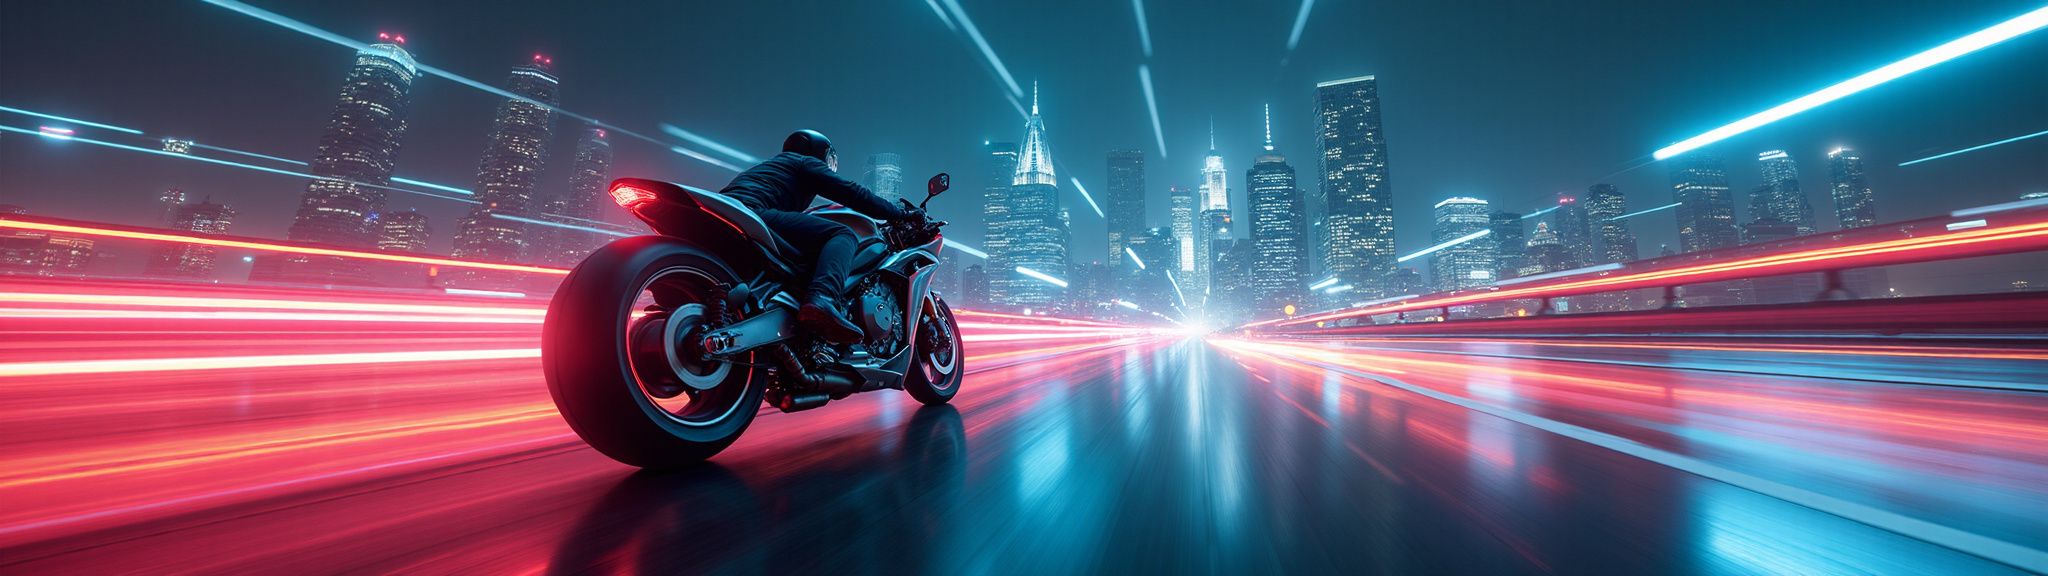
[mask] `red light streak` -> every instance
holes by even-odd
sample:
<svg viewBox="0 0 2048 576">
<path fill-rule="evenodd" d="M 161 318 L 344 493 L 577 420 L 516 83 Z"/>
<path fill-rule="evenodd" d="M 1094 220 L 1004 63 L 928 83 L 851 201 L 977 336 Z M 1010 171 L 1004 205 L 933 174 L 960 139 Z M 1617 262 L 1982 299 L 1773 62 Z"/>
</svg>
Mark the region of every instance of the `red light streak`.
<svg viewBox="0 0 2048 576">
<path fill-rule="evenodd" d="M 2023 248 L 2037 248 L 2048 235 L 2048 221 L 1995 228 L 1985 228 L 1932 236 L 1801 251 L 1705 264 L 1489 292 L 1415 300 L 1353 310 L 1345 310 L 1291 319 L 1279 319 L 1250 324 L 1246 328 L 1272 325 L 1294 326 L 1332 320 L 1518 298 L 1539 298 L 1732 279 L 1744 272 L 1753 277 L 1810 271 L 1821 268 L 1802 264 L 1866 257 L 1873 261 L 1856 264 L 1862 266 L 1900 263 L 1939 256 L 1952 257 L 1984 254 Z M 1962 254 L 1936 254 L 1933 250 L 1958 247 L 1982 247 Z M 1878 256 L 1922 253 L 1882 259 Z"/>
<path fill-rule="evenodd" d="M 215 370 L 284 367 L 457 361 L 538 358 L 541 352 L 538 348 L 516 349 L 308 354 L 91 360 L 0 363 L 0 378 L 12 377 L 176 371 Z"/>
<path fill-rule="evenodd" d="M 247 241 L 192 235 L 133 231 L 15 220 L 0 220 L 0 228 L 7 228 L 114 238 L 182 243 L 270 252 L 339 257 L 456 267 L 558 275 L 566 275 L 570 270 L 558 268 L 468 261 L 442 258 L 425 257 Z"/>
</svg>

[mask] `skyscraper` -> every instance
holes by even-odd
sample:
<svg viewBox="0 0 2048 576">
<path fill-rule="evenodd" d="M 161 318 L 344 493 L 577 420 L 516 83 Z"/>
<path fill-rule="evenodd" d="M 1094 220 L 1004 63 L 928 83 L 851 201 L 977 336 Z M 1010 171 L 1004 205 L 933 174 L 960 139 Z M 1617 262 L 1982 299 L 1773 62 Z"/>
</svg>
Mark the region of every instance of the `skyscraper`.
<svg viewBox="0 0 2048 576">
<path fill-rule="evenodd" d="M 1381 125 L 1381 109 L 1375 76 L 1364 76 L 1317 83 L 1316 98 L 1321 153 L 1322 191 L 1327 203 L 1329 246 L 1324 262 L 1327 271 L 1364 290 L 1368 296 L 1385 296 L 1384 277 L 1393 271 L 1395 263 L 1393 207 L 1388 178 L 1387 148 Z"/>
<path fill-rule="evenodd" d="M 1143 233 L 1145 225 L 1144 153 L 1140 150 L 1110 150 L 1107 155 L 1107 257 L 1105 261 L 1119 277 L 1124 276 L 1130 264 L 1126 263 L 1124 251 L 1130 240 Z"/>
<path fill-rule="evenodd" d="M 417 63 L 403 47 L 402 37 L 380 33 L 378 42 L 359 51 L 342 85 L 339 98 L 307 171 L 318 177 L 309 183 L 287 237 L 292 240 L 359 248 L 374 246 L 376 238 L 371 219 L 384 205 L 386 193 L 378 186 L 388 186 L 408 124 L 411 85 L 418 74 Z M 250 276 L 257 280 L 332 283 L 361 283 L 368 280 L 359 263 L 338 258 L 297 255 L 268 255 L 258 258 Z"/>
<path fill-rule="evenodd" d="M 151 275 L 196 278 L 212 277 L 218 250 L 210 246 L 180 243 L 167 243 L 160 246 L 147 269 Z M 169 227 L 174 230 L 204 234 L 226 234 L 236 213 L 229 206 L 212 203 L 210 199 L 194 204 L 182 204 L 177 208 Z"/>
<path fill-rule="evenodd" d="M 1489 286 L 1495 282 L 1495 255 L 1498 251 L 1490 232 L 1487 236 L 1443 249 L 1433 254 L 1431 263 L 1437 291 L 1450 291 Z M 1434 205 L 1433 245 L 1446 243 L 1490 228 L 1492 223 L 1488 201 L 1469 197 L 1450 197 Z"/>
<path fill-rule="evenodd" d="M 180 188 L 169 188 L 160 194 L 158 200 L 162 208 L 162 213 L 159 224 L 175 226 L 177 219 L 187 200 L 187 196 Z"/>
<path fill-rule="evenodd" d="M 989 290 L 991 286 L 987 272 L 981 264 L 973 264 L 962 269 L 960 273 L 960 301 L 964 306 L 975 307 L 985 307 L 991 304 Z"/>
<path fill-rule="evenodd" d="M 902 177 L 901 156 L 895 153 L 878 153 L 869 155 L 863 177 L 864 184 L 879 196 L 893 205 L 903 196 L 901 189 Z"/>
<path fill-rule="evenodd" d="M 379 250 L 416 253 L 425 253 L 431 232 L 427 216 L 415 210 L 406 210 L 386 214 L 380 219 L 381 233 L 377 246 Z"/>
<path fill-rule="evenodd" d="M 1626 211 L 1625 196 L 1612 184 L 1595 184 L 1590 187 L 1580 203 L 1582 209 L 1592 223 L 1597 240 L 1597 261 L 1601 263 L 1618 263 L 1636 260 L 1638 252 L 1637 239 L 1632 233 L 1626 219 L 1619 219 Z"/>
<path fill-rule="evenodd" d="M 1690 253 L 1730 247 L 1740 244 L 1735 222 L 1734 208 L 1724 166 L 1720 158 L 1704 152 L 1695 152 L 1670 160 L 1670 174 L 1675 200 L 1680 204 L 1675 210 L 1682 251 Z"/>
<path fill-rule="evenodd" d="M 1125 289 L 1123 297 L 1147 310 L 1163 313 L 1178 304 L 1167 273 L 1177 268 L 1178 260 L 1179 242 L 1169 227 L 1155 227 L 1147 229 L 1129 240 L 1130 248 L 1146 266 L 1134 271 L 1129 278 L 1133 279 Z"/>
<path fill-rule="evenodd" d="M 1172 268 L 1179 271 L 1178 277 L 1187 277 L 1192 275 L 1196 267 L 1195 252 L 1195 208 L 1196 204 L 1194 190 L 1181 186 L 1169 186 L 1169 225 L 1176 242 L 1175 256 Z"/>
<path fill-rule="evenodd" d="M 1014 272 L 1014 267 L 1022 267 L 1047 274 L 1058 275 L 1067 270 L 1067 227 L 1058 203 L 1057 178 L 1034 85 L 1034 96 L 1023 145 L 1017 159 L 1016 169 L 1009 194 L 1009 241 L 1008 254 L 1012 270 L 995 270 L 991 282 L 998 285 L 1006 284 L 1007 305 L 1043 310 L 1065 302 L 1062 287 Z"/>
<path fill-rule="evenodd" d="M 1570 261 L 1572 257 L 1559 236 L 1550 226 L 1548 222 L 1538 222 L 1530 235 L 1527 243 L 1525 263 L 1519 274 L 1525 276 L 1570 269 L 1574 267 Z"/>
<path fill-rule="evenodd" d="M 552 59 L 536 54 L 530 63 L 514 67 L 506 83 L 506 89 L 519 97 L 504 100 L 497 109 L 492 130 L 478 167 L 475 197 L 480 202 L 458 226 L 453 253 L 458 258 L 497 262 L 514 262 L 526 255 L 530 239 L 526 237 L 527 225 L 495 217 L 499 215 L 529 218 L 536 216 L 533 194 L 544 163 L 554 121 L 553 107 L 559 99 L 560 80 L 551 73 Z M 514 275 L 493 271 L 465 270 L 457 276 L 461 283 L 482 287 L 511 287 Z"/>
<path fill-rule="evenodd" d="M 1264 153 L 1258 156 L 1246 176 L 1252 259 L 1248 281 L 1251 286 L 1250 318 L 1254 319 L 1282 316 L 1284 307 L 1291 304 L 1301 308 L 1306 307 L 1306 285 L 1309 281 L 1308 226 L 1303 193 L 1297 185 L 1296 171 L 1274 147 L 1271 132 L 1270 113 L 1268 109 Z"/>
<path fill-rule="evenodd" d="M 1233 238 L 1233 226 L 1225 160 L 1215 146 L 1212 122 L 1209 153 L 1205 156 L 1199 188 L 1200 209 L 1196 216 L 1195 245 L 1196 268 L 1186 281 L 1192 293 L 1205 295 L 1212 292 L 1215 284 L 1213 266 L 1218 259 L 1217 243 Z M 1197 298 L 1206 301 L 1206 297 Z"/>
<path fill-rule="evenodd" d="M 1769 189 L 1766 208 L 1751 205 L 1752 214 L 1768 215 L 1794 226 L 1800 235 L 1809 235 L 1816 231 L 1812 206 L 1799 184 L 1796 164 L 1784 150 L 1769 150 L 1758 155 L 1764 183 Z"/>
<path fill-rule="evenodd" d="M 616 209 L 607 192 L 609 165 L 613 154 L 606 131 L 600 128 L 584 129 L 578 141 L 568 180 L 568 193 L 547 202 L 538 219 L 585 227 L 597 222 L 616 222 L 632 218 L 625 211 Z M 538 238 L 532 245 L 529 260 L 559 266 L 573 266 L 611 237 L 602 234 L 565 227 L 532 228 Z"/>
<path fill-rule="evenodd" d="M 1575 195 L 1559 193 L 1557 208 L 1552 214 L 1553 230 L 1558 236 L 1568 255 L 1568 265 L 1575 267 L 1585 266 L 1593 262 L 1598 255 L 1593 234 L 1593 225 L 1588 214 Z"/>
<path fill-rule="evenodd" d="M 1835 149 L 1829 153 L 1832 199 L 1840 227 L 1845 230 L 1869 226 L 1876 223 L 1873 191 L 1866 180 L 1861 156 L 1852 150 L 1844 147 Z"/>
<path fill-rule="evenodd" d="M 1018 147 L 1013 143 L 984 142 L 983 154 L 986 182 L 984 189 L 983 215 L 984 233 L 982 248 L 988 255 L 989 270 L 1010 271 L 1014 265 L 1010 253 L 1012 230 L 1010 198 L 1018 162 Z M 998 277 L 990 277 L 987 283 L 987 296 L 983 303 L 1007 303 L 1010 296 L 1008 274 Z"/>
<path fill-rule="evenodd" d="M 1527 245 L 1523 215 L 1517 213 L 1501 211 L 1490 214 L 1490 228 L 1494 231 L 1490 234 L 1495 248 L 1495 281 L 1517 277 L 1520 271 L 1524 264 Z"/>
</svg>

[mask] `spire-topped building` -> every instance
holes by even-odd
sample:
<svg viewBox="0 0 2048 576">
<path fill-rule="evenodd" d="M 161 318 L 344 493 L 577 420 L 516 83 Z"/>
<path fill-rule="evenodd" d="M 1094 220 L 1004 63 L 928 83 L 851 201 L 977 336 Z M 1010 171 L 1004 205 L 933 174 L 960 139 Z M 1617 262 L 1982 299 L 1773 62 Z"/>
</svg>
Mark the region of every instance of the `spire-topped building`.
<svg viewBox="0 0 2048 576">
<path fill-rule="evenodd" d="M 1210 134 L 1210 151 L 1204 159 L 1199 190 L 1200 211 L 1197 216 L 1195 235 L 1195 272 L 1192 282 L 1196 292 L 1205 295 L 1212 291 L 1210 279 L 1212 265 L 1217 256 L 1215 245 L 1221 241 L 1227 241 L 1233 237 L 1233 226 L 1228 184 L 1224 158 L 1215 146 L 1214 123 L 1212 118 Z"/>
<path fill-rule="evenodd" d="M 1273 143 L 1272 134 L 1270 112 L 1270 104 L 1263 105 L 1264 129 L 1264 139 L 1263 150 L 1270 152 L 1276 150 Z M 1212 128 L 1212 149 L 1213 147 L 1213 126 Z"/>
<path fill-rule="evenodd" d="M 1046 139 L 1044 126 L 1040 113 L 1037 82 L 1033 83 L 1033 98 L 1030 115 L 1027 120 L 1025 138 L 1019 154 L 1016 174 L 1012 184 L 1018 186 L 1033 184 L 1057 185 L 1056 175 Z"/>
</svg>

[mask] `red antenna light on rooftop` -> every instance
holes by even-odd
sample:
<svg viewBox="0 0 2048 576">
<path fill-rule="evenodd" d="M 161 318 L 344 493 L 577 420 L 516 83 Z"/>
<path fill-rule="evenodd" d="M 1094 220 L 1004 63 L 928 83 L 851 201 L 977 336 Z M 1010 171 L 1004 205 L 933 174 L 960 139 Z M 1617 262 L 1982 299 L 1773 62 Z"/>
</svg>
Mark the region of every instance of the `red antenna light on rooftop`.
<svg viewBox="0 0 2048 576">
<path fill-rule="evenodd" d="M 402 35 L 394 35 L 393 39 L 398 43 L 402 45 L 406 43 L 406 38 Z"/>
</svg>

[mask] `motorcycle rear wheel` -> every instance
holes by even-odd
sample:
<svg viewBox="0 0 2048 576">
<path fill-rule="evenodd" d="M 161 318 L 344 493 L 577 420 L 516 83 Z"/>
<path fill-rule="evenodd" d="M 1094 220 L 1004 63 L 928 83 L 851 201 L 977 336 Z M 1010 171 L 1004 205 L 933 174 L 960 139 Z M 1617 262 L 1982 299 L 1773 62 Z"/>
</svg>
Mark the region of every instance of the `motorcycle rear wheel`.
<svg viewBox="0 0 2048 576">
<path fill-rule="evenodd" d="M 738 281 L 737 275 L 714 255 L 682 241 L 662 236 L 643 236 L 618 240 L 597 250 L 568 274 L 552 299 L 543 327 L 542 362 L 551 395 L 568 425 L 594 449 L 620 462 L 643 468 L 676 468 L 708 459 L 734 442 L 756 416 L 768 381 L 749 353 L 729 363 L 704 358 L 694 345 L 718 308 L 715 300 Z"/>
</svg>

